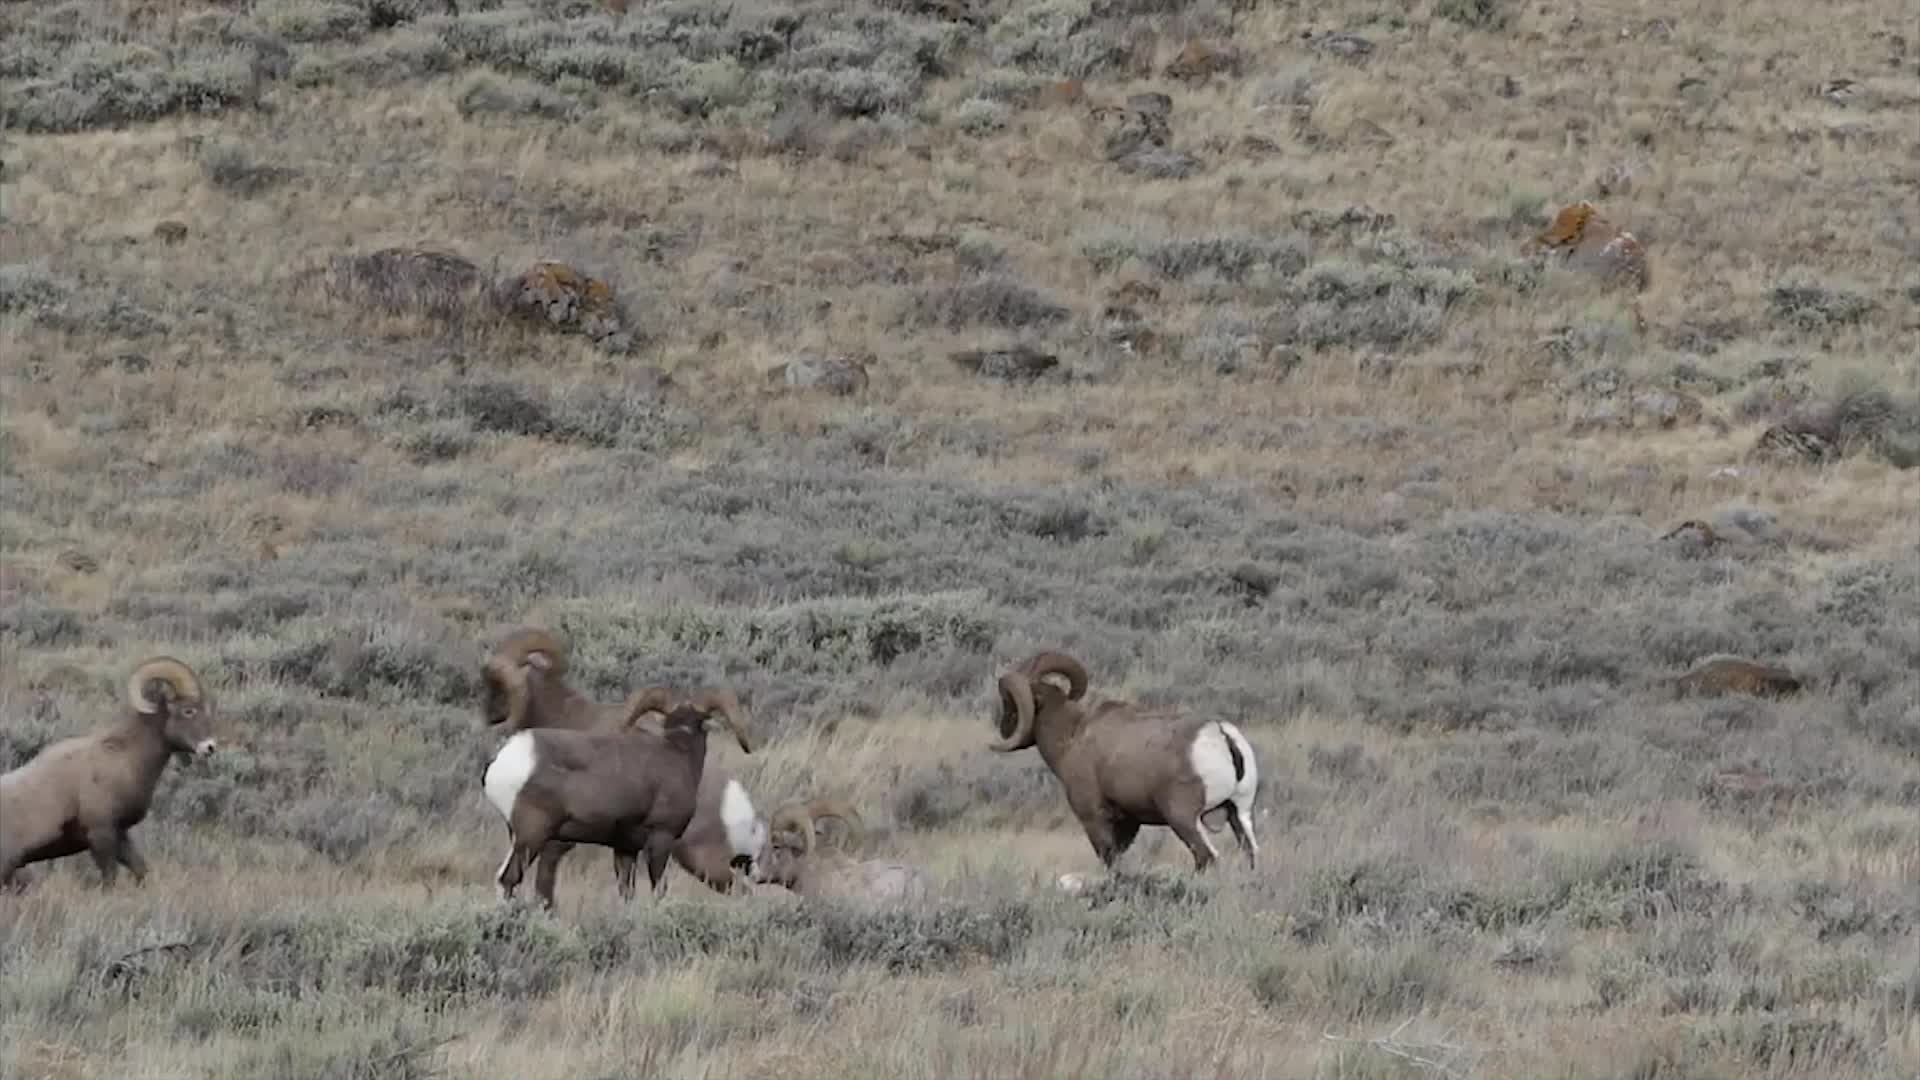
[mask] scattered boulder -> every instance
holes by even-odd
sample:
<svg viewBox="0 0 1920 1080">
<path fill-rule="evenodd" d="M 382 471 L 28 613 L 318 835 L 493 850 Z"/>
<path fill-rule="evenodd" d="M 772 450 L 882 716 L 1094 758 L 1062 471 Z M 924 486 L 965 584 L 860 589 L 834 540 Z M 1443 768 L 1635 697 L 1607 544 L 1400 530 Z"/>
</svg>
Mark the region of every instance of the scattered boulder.
<svg viewBox="0 0 1920 1080">
<path fill-rule="evenodd" d="M 1089 109 L 1086 115 L 1087 126 L 1101 142 L 1104 156 L 1109 160 L 1115 160 L 1143 149 L 1167 147 L 1171 139 L 1170 112 L 1143 111 L 1130 106 L 1098 105 Z"/>
<path fill-rule="evenodd" d="M 818 389 L 837 396 L 849 396 L 865 390 L 870 382 L 867 368 L 874 358 L 869 355 L 832 354 L 795 357 L 772 368 L 767 374 L 768 380 L 795 389 Z"/>
<path fill-rule="evenodd" d="M 1562 208 L 1546 228 L 1525 245 L 1528 250 L 1543 250 L 1560 255 L 1570 266 L 1595 273 L 1610 282 L 1623 282 L 1638 290 L 1646 289 L 1651 279 L 1645 248 L 1635 236 L 1603 217 L 1591 201 L 1583 200 Z"/>
<path fill-rule="evenodd" d="M 417 312 L 447 319 L 470 311 L 484 293 L 484 278 L 478 267 L 464 256 L 442 251 L 410 247 L 393 247 L 365 254 L 335 257 L 330 268 L 328 288 L 333 295 L 353 299 L 390 313 Z"/>
<path fill-rule="evenodd" d="M 1377 49 L 1370 40 L 1350 32 L 1340 31 L 1318 34 L 1311 30 L 1301 32 L 1302 40 L 1311 48 L 1354 63 L 1365 63 Z"/>
<path fill-rule="evenodd" d="M 56 554 L 55 563 L 61 568 L 77 574 L 92 574 L 98 572 L 100 565 L 98 559 L 89 553 L 79 548 L 67 548 Z"/>
<path fill-rule="evenodd" d="M 1031 381 L 1059 366 L 1058 356 L 1024 345 L 1017 345 L 1005 348 L 956 352 L 950 356 L 951 361 L 963 370 L 987 377 L 1010 381 Z"/>
<path fill-rule="evenodd" d="M 1681 523 L 1660 537 L 1662 543 L 1671 543 L 1682 552 L 1695 554 L 1707 552 L 1723 542 L 1723 536 L 1709 523 L 1703 520 L 1691 519 Z"/>
<path fill-rule="evenodd" d="M 1397 219 L 1390 213 L 1376 211 L 1367 206 L 1350 206 L 1339 212 L 1309 208 L 1298 210 L 1292 216 L 1292 225 L 1304 232 L 1319 235 L 1337 231 L 1378 232 L 1391 228 Z"/>
<path fill-rule="evenodd" d="M 1801 680 L 1785 667 L 1766 664 L 1727 654 L 1718 654 L 1702 660 L 1686 673 L 1673 679 L 1671 684 L 1676 696 L 1695 696 L 1712 697 L 1735 693 L 1763 697 L 1778 697 L 1796 693 L 1802 689 Z"/>
<path fill-rule="evenodd" d="M 1122 172 L 1152 179 L 1184 179 L 1199 173 L 1204 166 L 1196 156 L 1185 152 L 1161 148 L 1142 148 L 1113 159 Z"/>
<path fill-rule="evenodd" d="M 152 231 L 153 237 L 169 245 L 176 245 L 184 241 L 189 234 L 188 226 L 176 220 L 163 220 L 155 225 Z"/>
<path fill-rule="evenodd" d="M 610 284 L 560 260 L 542 259 L 520 273 L 502 280 L 495 287 L 495 298 L 505 310 L 517 316 L 570 333 L 580 333 L 609 351 L 623 352 L 632 342 Z"/>
<path fill-rule="evenodd" d="M 1131 94 L 1126 101 L 1126 108 L 1140 115 L 1157 117 L 1170 121 L 1172 113 L 1172 99 L 1168 94 L 1156 92 L 1146 92 Z"/>
<path fill-rule="evenodd" d="M 1858 82 L 1848 78 L 1837 78 L 1820 83 L 1817 95 L 1833 104 L 1844 107 L 1854 104 L 1861 96 L 1863 88 Z"/>
<path fill-rule="evenodd" d="M 1775 424 L 1763 431 L 1749 455 L 1753 459 L 1795 464 L 1821 464 L 1839 457 L 1837 448 L 1831 440 L 1814 431 L 1801 430 L 1790 424 Z"/>
<path fill-rule="evenodd" d="M 1203 81 L 1217 74 L 1239 75 L 1243 62 L 1241 55 L 1234 46 L 1224 43 L 1194 41 L 1187 44 L 1162 70 L 1166 77 L 1195 82 Z"/>
</svg>

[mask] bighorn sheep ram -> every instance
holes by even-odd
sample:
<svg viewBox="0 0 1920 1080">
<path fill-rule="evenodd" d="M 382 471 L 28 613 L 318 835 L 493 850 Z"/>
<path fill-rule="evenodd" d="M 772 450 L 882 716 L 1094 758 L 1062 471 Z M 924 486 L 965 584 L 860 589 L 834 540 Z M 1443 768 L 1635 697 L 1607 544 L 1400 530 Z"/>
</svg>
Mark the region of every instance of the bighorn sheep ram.
<svg viewBox="0 0 1920 1080">
<path fill-rule="evenodd" d="M 1253 748 L 1234 724 L 1144 709 L 1127 702 L 1106 701 L 1090 708 L 1080 702 L 1088 687 L 1088 673 L 1078 661 L 1064 653 L 1045 651 L 999 677 L 1000 708 L 994 722 L 1001 736 L 990 748 L 1006 754 L 1034 746 L 1064 787 L 1070 805 L 1101 861 L 1110 871 L 1144 825 L 1163 825 L 1172 829 L 1191 851 L 1198 871 L 1205 871 L 1218 856 L 1201 818 L 1222 808 L 1251 868 L 1259 847 L 1252 834 L 1252 808 L 1259 781 Z M 1048 680 L 1052 676 L 1066 679 L 1065 688 Z"/>
<path fill-rule="evenodd" d="M 209 705 L 195 672 L 176 659 L 158 655 L 141 662 L 132 673 L 125 689 L 130 712 L 116 723 L 95 732 L 54 742 L 26 763 L 0 777 L 0 889 L 9 885 L 19 867 L 88 851 L 100 871 L 102 887 L 111 886 L 121 865 L 141 883 L 148 868 L 128 832 L 145 818 L 159 780 L 171 755 L 201 756 L 214 751 Z"/>
<path fill-rule="evenodd" d="M 769 820 L 767 841 L 753 865 L 754 884 L 778 884 L 801 896 L 849 898 L 875 902 L 924 900 L 932 890 L 925 873 L 907 863 L 883 860 L 856 861 L 840 852 L 828 853 L 818 847 L 817 819 L 829 817 L 839 818 L 847 828 L 849 842 L 857 838 L 861 829 L 860 817 L 851 807 L 834 800 L 820 799 L 781 808 Z"/>
<path fill-rule="evenodd" d="M 483 715 L 487 724 L 516 732 L 532 728 L 558 728 L 576 730 L 615 730 L 632 722 L 627 703 L 596 703 L 565 683 L 567 645 L 545 629 L 520 629 L 502 641 L 482 666 Z M 673 858 L 683 869 L 718 893 L 731 893 L 765 841 L 766 827 L 743 784 L 727 769 L 709 763 L 702 771 L 694 819 L 673 849 Z M 573 845 L 554 841 L 545 847 L 536 869 L 536 889 L 550 895 L 560 862 Z"/>
<path fill-rule="evenodd" d="M 656 896 L 664 892 L 663 876 L 670 854 L 693 819 L 707 748 L 707 722 L 716 713 L 749 754 L 753 749 L 733 693 L 722 689 L 707 689 L 682 702 L 667 688 L 655 687 L 637 692 L 629 699 L 624 726 L 616 730 L 527 729 L 508 738 L 483 774 L 484 793 L 509 826 L 511 848 L 496 877 L 504 898 L 511 899 L 529 859 L 541 857 L 550 843 L 594 843 L 614 850 L 617 887 L 622 899 L 632 899 L 637 858 L 644 851 L 650 884 Z M 541 873 L 534 884 L 544 908 L 553 909 L 553 877 Z M 664 720 L 657 731 L 640 722 L 648 712 L 659 712 Z"/>
</svg>

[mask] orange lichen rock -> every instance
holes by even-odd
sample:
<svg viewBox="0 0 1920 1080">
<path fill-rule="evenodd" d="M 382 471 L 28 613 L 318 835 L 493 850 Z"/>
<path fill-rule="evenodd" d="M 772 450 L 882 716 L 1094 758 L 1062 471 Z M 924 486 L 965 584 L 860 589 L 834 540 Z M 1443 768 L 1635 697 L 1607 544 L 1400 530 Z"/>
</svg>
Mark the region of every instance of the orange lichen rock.
<svg viewBox="0 0 1920 1080">
<path fill-rule="evenodd" d="M 566 331 L 581 333 L 597 342 L 615 342 L 626 338 L 622 318 L 610 284 L 563 262 L 548 259 L 537 261 L 525 271 L 500 282 L 497 294 L 505 306 L 514 313 Z"/>
<path fill-rule="evenodd" d="M 1720 696 L 1728 694 L 1742 694 L 1761 697 L 1779 697 L 1799 692 L 1802 688 L 1802 680 L 1786 667 L 1762 663 L 1731 655 L 1719 654 L 1703 660 L 1687 673 L 1673 680 L 1672 686 L 1676 694 L 1682 696 Z"/>
<path fill-rule="evenodd" d="M 1650 282 L 1650 270 L 1644 246 L 1634 235 L 1603 217 L 1591 201 L 1583 200 L 1561 209 L 1546 229 L 1534 237 L 1527 246 L 1531 250 L 1548 250 L 1562 255 L 1571 266 L 1598 273 L 1610 279 L 1626 282 L 1643 291 Z"/>
</svg>

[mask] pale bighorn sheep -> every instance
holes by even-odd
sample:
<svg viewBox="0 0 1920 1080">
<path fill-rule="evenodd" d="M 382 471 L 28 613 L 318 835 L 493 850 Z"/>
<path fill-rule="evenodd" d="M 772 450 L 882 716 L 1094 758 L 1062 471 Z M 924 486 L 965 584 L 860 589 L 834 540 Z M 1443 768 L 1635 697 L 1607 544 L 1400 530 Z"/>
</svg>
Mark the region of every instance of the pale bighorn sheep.
<svg viewBox="0 0 1920 1080">
<path fill-rule="evenodd" d="M 616 881 L 621 898 L 632 899 L 637 858 L 645 853 L 650 884 L 657 897 L 664 892 L 663 874 L 673 849 L 693 819 L 707 748 L 706 724 L 716 713 L 747 753 L 753 750 L 735 694 L 725 689 L 703 689 L 686 702 L 664 687 L 655 687 L 636 692 L 628 701 L 626 721 L 620 729 L 584 731 L 540 728 L 519 731 L 505 742 L 483 774 L 484 793 L 508 825 L 511 847 L 496 876 L 504 898 L 511 899 L 529 859 L 540 858 L 550 843 L 594 843 L 614 850 Z M 536 876 L 535 891 L 549 911 L 554 905 L 552 876 Z M 640 722 L 647 712 L 660 712 L 664 721 L 657 731 Z"/>
<path fill-rule="evenodd" d="M 753 866 L 754 884 L 777 884 L 803 897 L 835 897 L 880 902 L 925 900 L 931 892 L 931 884 L 924 872 L 909 864 L 888 860 L 857 861 L 840 852 L 827 852 L 818 847 L 817 819 L 829 817 L 839 818 L 847 829 L 847 842 L 855 842 L 863 827 L 857 811 L 838 800 L 818 799 L 781 807 L 768 821 L 768 838 Z"/>
<path fill-rule="evenodd" d="M 565 642 L 545 629 L 523 628 L 506 637 L 482 666 L 483 716 L 488 726 L 503 726 L 512 733 L 536 727 L 581 730 L 613 730 L 629 724 L 628 702 L 598 704 L 565 683 L 569 651 Z M 719 893 L 732 892 L 764 842 L 766 827 L 744 785 L 726 768 L 709 763 L 702 771 L 694 819 L 673 850 L 673 858 L 685 871 Z M 561 861 L 573 845 L 555 841 L 546 846 L 536 867 L 536 889 L 550 894 Z"/>
<path fill-rule="evenodd" d="M 142 883 L 148 868 L 128 831 L 144 819 L 167 762 L 175 754 L 190 757 L 213 752 L 210 706 L 193 670 L 170 656 L 154 656 L 137 665 L 125 686 L 129 712 L 114 724 L 89 734 L 56 741 L 21 766 L 0 776 L 0 889 L 8 886 L 21 866 L 88 851 L 99 870 L 103 887 L 111 887 L 121 865 Z"/>
<path fill-rule="evenodd" d="M 1005 754 L 1034 746 L 1064 787 L 1070 805 L 1102 863 L 1111 870 L 1145 824 L 1170 827 L 1193 854 L 1197 871 L 1205 871 L 1218 856 L 1202 817 L 1221 808 L 1251 868 L 1258 849 L 1252 831 L 1252 809 L 1259 781 L 1253 748 L 1233 723 L 1185 717 L 1173 712 L 1148 710 L 1126 702 L 1106 701 L 1089 708 L 1080 702 L 1088 687 L 1087 671 L 1078 661 L 1062 652 L 1044 651 L 999 677 L 1000 708 L 994 722 L 1001 735 L 990 747 Z M 1067 680 L 1064 688 L 1048 680 L 1050 676 Z"/>
</svg>

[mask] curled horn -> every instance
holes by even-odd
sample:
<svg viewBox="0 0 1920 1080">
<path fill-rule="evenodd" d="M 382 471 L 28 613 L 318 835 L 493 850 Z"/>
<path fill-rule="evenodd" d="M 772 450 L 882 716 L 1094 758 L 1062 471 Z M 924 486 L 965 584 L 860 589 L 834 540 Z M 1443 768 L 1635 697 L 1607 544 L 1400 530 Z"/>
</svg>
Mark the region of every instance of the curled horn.
<svg viewBox="0 0 1920 1080">
<path fill-rule="evenodd" d="M 814 845 L 815 833 L 811 804 L 793 803 L 782 807 L 773 813 L 768 819 L 768 836 L 773 837 L 790 832 L 799 835 L 802 853 L 811 853 Z"/>
<path fill-rule="evenodd" d="M 1037 654 L 1024 665 L 1024 669 L 1030 679 L 1037 681 L 1049 675 L 1063 675 L 1069 682 L 1068 696 L 1069 700 L 1080 700 L 1088 689 L 1089 676 L 1083 664 L 1063 652 L 1049 651 Z"/>
<path fill-rule="evenodd" d="M 822 797 L 807 802 L 804 807 L 806 814 L 815 823 L 824 818 L 834 818 L 840 820 L 845 828 L 846 843 L 850 846 L 858 843 L 864 834 L 864 824 L 858 812 L 847 802 L 832 798 Z"/>
<path fill-rule="evenodd" d="M 622 724 L 628 731 L 639 726 L 641 718 L 649 713 L 658 713 L 664 716 L 674 707 L 674 696 L 671 690 L 665 687 L 655 686 L 634 692 L 626 702 Z"/>
<path fill-rule="evenodd" d="M 746 729 L 739 700 L 731 690 L 724 688 L 707 688 L 695 695 L 691 703 L 693 707 L 710 716 L 717 712 L 726 726 L 732 731 L 743 751 L 749 753 L 754 752 L 754 745 Z"/>
<path fill-rule="evenodd" d="M 157 680 L 168 684 L 178 698 L 201 700 L 203 696 L 199 681 L 190 668 L 176 659 L 166 656 L 155 656 L 144 661 L 132 672 L 127 685 L 128 700 L 133 710 L 144 715 L 159 713 L 161 705 L 147 695 L 148 683 Z"/>
<path fill-rule="evenodd" d="M 566 643 L 550 632 L 542 629 L 526 628 L 513 632 L 497 646 L 494 652 L 494 659 L 503 665 L 516 668 L 530 663 L 550 677 L 558 678 L 566 673 L 568 648 Z"/>
<path fill-rule="evenodd" d="M 1004 736 L 990 744 L 991 749 L 1000 752 L 1010 752 L 1023 749 L 1032 744 L 1032 736 L 1035 717 L 1035 705 L 1029 676 L 1023 671 L 1010 671 L 1001 676 L 998 683 L 1001 699 L 1001 707 L 996 721 Z M 1010 731 L 1006 725 L 1010 715 L 1014 722 Z"/>
</svg>

